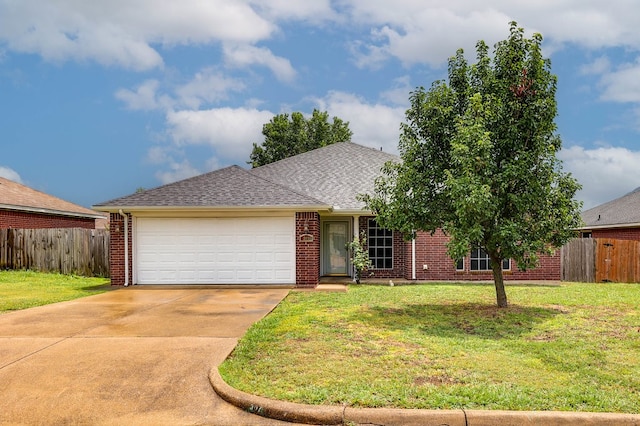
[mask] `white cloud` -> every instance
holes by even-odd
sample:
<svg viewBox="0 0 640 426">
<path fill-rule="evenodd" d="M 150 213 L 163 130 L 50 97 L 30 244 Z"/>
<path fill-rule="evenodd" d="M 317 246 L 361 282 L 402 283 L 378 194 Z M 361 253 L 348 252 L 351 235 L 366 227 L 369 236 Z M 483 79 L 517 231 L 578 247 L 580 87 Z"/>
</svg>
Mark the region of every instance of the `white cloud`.
<svg viewBox="0 0 640 426">
<path fill-rule="evenodd" d="M 269 37 L 277 28 L 275 24 L 259 16 L 251 6 L 244 1 L 228 0 L 212 0 L 204 2 L 199 0 L 112 0 L 107 2 L 64 0 L 23 0 L 0 2 L 0 39 L 9 49 L 21 52 L 38 54 L 47 60 L 55 61 L 78 60 L 92 60 L 104 65 L 115 65 L 136 70 L 145 70 L 161 66 L 164 61 L 154 46 L 158 44 L 169 46 L 184 44 L 199 44 L 226 41 L 242 43 L 253 43 Z"/>
<path fill-rule="evenodd" d="M 590 63 L 586 64 L 581 67 L 581 72 L 586 75 L 600 75 L 605 73 L 609 71 L 611 67 L 611 61 L 605 56 L 600 56 Z"/>
<path fill-rule="evenodd" d="M 188 159 L 179 162 L 171 161 L 169 163 L 169 170 L 162 171 L 158 171 L 155 175 L 158 180 L 164 184 L 166 184 L 185 179 L 195 176 L 202 172 L 195 168 L 189 163 Z"/>
<path fill-rule="evenodd" d="M 230 91 L 240 92 L 246 88 L 245 84 L 238 79 L 229 77 L 211 68 L 206 68 L 196 74 L 192 80 L 186 84 L 177 88 L 175 91 L 179 100 L 177 104 L 193 109 L 197 109 L 204 103 L 209 104 L 227 99 Z"/>
<path fill-rule="evenodd" d="M 261 16 L 267 17 L 273 20 L 289 20 L 306 21 L 314 23 L 319 23 L 329 20 L 335 20 L 339 19 L 336 12 L 332 9 L 331 2 L 327 0 L 299 1 L 282 0 L 253 0 L 252 4 L 260 12 Z"/>
<path fill-rule="evenodd" d="M 404 119 L 405 107 L 393 107 L 380 103 L 369 103 L 365 100 L 353 94 L 333 91 L 329 93 L 325 98 L 316 100 L 320 109 L 328 111 L 330 116 L 336 116 L 349 123 L 350 127 L 354 134 L 351 141 L 367 146 L 378 148 L 382 147 L 385 152 L 396 153 L 399 137 L 399 126 Z"/>
<path fill-rule="evenodd" d="M 599 83 L 603 86 L 603 92 L 600 98 L 607 101 L 624 102 L 640 102 L 640 59 L 636 63 L 630 64 L 623 64 L 614 71 L 604 75 Z"/>
<path fill-rule="evenodd" d="M 160 82 L 154 79 L 146 80 L 134 89 L 120 89 L 115 93 L 115 97 L 125 103 L 128 108 L 134 110 L 153 110 L 157 109 L 166 110 L 185 107 L 192 109 L 198 109 L 204 104 L 211 104 L 228 99 L 229 92 L 241 92 L 247 87 L 240 79 L 229 77 L 211 68 L 205 68 L 195 74 L 191 80 L 184 84 L 175 86 L 173 90 L 173 95 L 159 93 L 160 89 Z"/>
<path fill-rule="evenodd" d="M 568 43 L 579 45 L 588 49 L 595 49 L 618 46 L 639 50 L 640 46 L 640 14 L 632 0 L 609 2 L 605 8 L 599 0 L 577 0 L 522 2 L 507 0 L 491 0 L 480 2 L 470 2 L 466 0 L 450 0 L 445 2 L 414 0 L 398 0 L 391 2 L 384 0 L 371 0 L 364 2 L 357 0 L 344 0 L 344 4 L 350 15 L 350 21 L 362 27 L 373 26 L 370 38 L 355 42 L 360 48 L 360 54 L 355 58 L 360 65 L 378 64 L 385 57 L 394 57 L 406 64 L 421 63 L 432 65 L 442 65 L 460 46 L 473 55 L 476 41 L 483 38 L 490 46 L 507 35 L 509 21 L 515 20 L 529 31 L 541 32 L 545 38 L 547 48 L 557 49 Z"/>
<path fill-rule="evenodd" d="M 3 177 L 9 180 L 19 183 L 23 183 L 22 179 L 19 174 L 19 173 L 12 169 L 8 167 L 2 166 L 0 166 L 0 177 Z"/>
<path fill-rule="evenodd" d="M 602 147 L 594 149 L 586 149 L 580 145 L 562 149 L 558 157 L 564 161 L 564 170 L 571 172 L 578 181 L 583 185 L 583 189 L 577 194 L 578 198 L 583 201 L 585 210 L 621 196 L 640 186 L 640 151 L 633 151 L 620 147 Z"/>
<path fill-rule="evenodd" d="M 120 89 L 115 93 L 115 97 L 125 103 L 128 108 L 134 110 L 152 110 L 160 108 L 160 101 L 156 98 L 156 94 L 159 87 L 159 81 L 153 79 L 145 81 L 134 90 L 124 89 Z"/>
<path fill-rule="evenodd" d="M 248 161 L 253 142 L 260 143 L 263 138 L 261 134 L 263 124 L 269 121 L 275 115 L 270 111 L 242 108 L 220 108 L 216 109 L 193 111 L 194 110 L 173 111 L 169 112 L 166 119 L 169 133 L 174 143 L 178 146 L 183 146 L 193 144 L 201 144 L 208 145 L 215 149 L 216 157 L 223 158 L 236 163 L 243 164 Z"/>
<path fill-rule="evenodd" d="M 249 45 L 225 44 L 224 49 L 225 61 L 228 66 L 242 68 L 255 64 L 264 66 L 271 70 L 278 80 L 286 82 L 292 81 L 296 77 L 296 72 L 288 59 L 274 55 L 269 49 L 262 47 L 258 47 Z"/>
</svg>

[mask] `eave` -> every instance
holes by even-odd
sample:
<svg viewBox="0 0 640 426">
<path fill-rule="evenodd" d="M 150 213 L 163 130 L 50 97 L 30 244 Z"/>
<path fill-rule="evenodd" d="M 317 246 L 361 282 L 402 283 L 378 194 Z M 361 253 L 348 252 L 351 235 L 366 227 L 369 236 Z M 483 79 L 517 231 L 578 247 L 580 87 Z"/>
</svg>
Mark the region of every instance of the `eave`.
<svg viewBox="0 0 640 426">
<path fill-rule="evenodd" d="M 120 211 L 127 212 L 161 213 L 165 214 L 170 213 L 176 213 L 199 212 L 203 213 L 220 212 L 251 212 L 255 213 L 262 212 L 298 212 L 321 211 L 331 212 L 334 208 L 329 205 L 275 205 L 239 206 L 139 206 L 117 205 L 106 205 L 102 206 L 93 206 L 94 210 L 112 213 L 116 213 Z"/>
<path fill-rule="evenodd" d="M 10 205 L 4 204 L 0 204 L 0 210 L 7 210 L 24 212 L 29 213 L 34 213 L 51 215 L 69 217 L 77 218 L 94 219 L 104 219 L 105 217 L 101 215 L 97 214 L 82 213 L 78 212 L 63 211 L 59 210 L 42 208 L 27 206 Z"/>
</svg>

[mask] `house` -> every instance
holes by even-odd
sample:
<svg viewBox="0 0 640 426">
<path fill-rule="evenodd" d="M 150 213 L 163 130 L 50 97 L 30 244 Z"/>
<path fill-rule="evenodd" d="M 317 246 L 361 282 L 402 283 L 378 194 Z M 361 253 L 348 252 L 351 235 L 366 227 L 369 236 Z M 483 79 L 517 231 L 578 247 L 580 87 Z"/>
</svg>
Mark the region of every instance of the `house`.
<svg viewBox="0 0 640 426">
<path fill-rule="evenodd" d="M 15 228 L 33 229 L 40 228 L 82 228 L 93 229 L 102 224 L 102 228 L 107 219 L 105 215 L 61 199 L 36 190 L 16 182 L 0 177 L 0 229 Z"/>
<path fill-rule="evenodd" d="M 584 225 L 580 230 L 583 237 L 602 238 L 607 238 L 625 240 L 636 240 L 640 241 L 640 187 L 623 196 L 592 208 L 583 212 L 582 217 Z"/>
<path fill-rule="evenodd" d="M 358 194 L 371 192 L 381 168 L 386 161 L 400 161 L 399 157 L 350 142 L 330 145 L 251 170 L 233 166 L 96 205 L 95 209 L 111 213 L 111 284 L 281 284 L 302 287 L 315 287 L 322 276 L 352 277 L 352 269 L 345 245 L 363 230 L 368 236 L 368 247 L 373 267 L 368 273 L 379 279 L 398 278 L 425 280 L 492 280 L 488 259 L 483 250 L 475 250 L 466 258 L 454 263 L 446 254 L 446 236 L 440 232 L 433 235 L 421 233 L 414 241 L 406 242 L 400 233 L 379 227 L 374 217 L 357 198 Z M 525 273 L 519 272 L 509 260 L 505 262 L 505 279 L 560 279 L 560 255 L 542 258 L 541 268 Z"/>
</svg>

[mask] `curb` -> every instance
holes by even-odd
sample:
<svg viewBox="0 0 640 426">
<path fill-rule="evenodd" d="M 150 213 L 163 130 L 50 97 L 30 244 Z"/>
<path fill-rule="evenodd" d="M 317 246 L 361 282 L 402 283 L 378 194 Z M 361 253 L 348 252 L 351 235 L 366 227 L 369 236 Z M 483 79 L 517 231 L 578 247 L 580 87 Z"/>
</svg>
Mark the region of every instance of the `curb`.
<svg viewBox="0 0 640 426">
<path fill-rule="evenodd" d="M 316 425 L 343 425 L 347 424 L 366 425 L 411 426 L 491 426 L 495 425 L 508 426 L 536 425 L 553 426 L 640 426 L 640 414 L 546 411 L 462 410 L 395 409 L 383 408 L 355 408 L 347 406 L 327 406 L 300 404 L 275 400 L 249 394 L 229 386 L 221 377 L 217 368 L 212 368 L 209 373 L 209 380 L 215 392 L 225 401 L 245 411 L 268 418 L 289 422 Z"/>
</svg>

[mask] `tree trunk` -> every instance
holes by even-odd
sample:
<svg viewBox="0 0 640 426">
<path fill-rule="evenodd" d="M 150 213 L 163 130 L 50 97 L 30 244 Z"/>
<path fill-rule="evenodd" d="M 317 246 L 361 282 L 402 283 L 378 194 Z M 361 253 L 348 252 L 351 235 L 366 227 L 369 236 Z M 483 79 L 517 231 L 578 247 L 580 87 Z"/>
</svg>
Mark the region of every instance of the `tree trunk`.
<svg viewBox="0 0 640 426">
<path fill-rule="evenodd" d="M 497 258 L 490 254 L 491 265 L 494 279 L 494 284 L 496 292 L 497 304 L 499 308 L 507 308 L 508 306 L 507 297 L 504 285 L 502 266 L 502 259 Z"/>
</svg>

